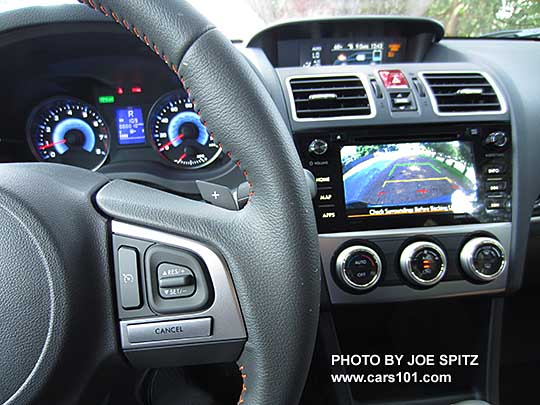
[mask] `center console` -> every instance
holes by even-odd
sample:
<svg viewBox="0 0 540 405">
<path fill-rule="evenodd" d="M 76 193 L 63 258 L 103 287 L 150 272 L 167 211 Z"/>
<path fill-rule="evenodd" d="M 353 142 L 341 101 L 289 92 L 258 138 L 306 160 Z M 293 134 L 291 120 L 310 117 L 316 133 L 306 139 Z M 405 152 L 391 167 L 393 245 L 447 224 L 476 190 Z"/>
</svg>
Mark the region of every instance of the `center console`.
<svg viewBox="0 0 540 405">
<path fill-rule="evenodd" d="M 510 125 L 501 122 L 463 124 L 360 128 L 296 134 L 295 139 L 304 167 L 313 173 L 317 186 L 317 194 L 314 201 L 320 238 L 322 260 L 332 302 L 338 304 L 401 301 L 428 298 L 503 292 L 506 284 L 506 271 L 510 246 L 512 198 L 512 156 Z"/>
</svg>

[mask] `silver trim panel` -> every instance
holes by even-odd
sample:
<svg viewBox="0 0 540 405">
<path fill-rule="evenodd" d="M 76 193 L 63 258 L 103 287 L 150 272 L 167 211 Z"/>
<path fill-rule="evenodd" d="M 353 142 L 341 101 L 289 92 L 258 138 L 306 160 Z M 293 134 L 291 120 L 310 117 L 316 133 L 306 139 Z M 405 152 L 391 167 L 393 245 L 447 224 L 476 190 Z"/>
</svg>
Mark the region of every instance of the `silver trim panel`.
<svg viewBox="0 0 540 405">
<path fill-rule="evenodd" d="M 376 104 L 371 91 L 371 87 L 365 75 L 359 73 L 352 72 L 348 73 L 339 73 L 317 74 L 295 75 L 288 76 L 285 80 L 293 120 L 297 122 L 319 122 L 341 120 L 359 120 L 370 119 L 376 116 Z M 323 118 L 298 118 L 296 111 L 296 106 L 290 81 L 295 79 L 316 78 L 346 77 L 349 76 L 353 76 L 359 78 L 366 93 L 370 107 L 370 114 L 366 115 L 350 116 L 342 116 Z"/>
<path fill-rule="evenodd" d="M 443 70 L 439 71 L 420 71 L 418 74 L 428 94 L 433 110 L 437 116 L 467 116 L 490 115 L 501 115 L 507 113 L 508 109 L 506 101 L 503 95 L 492 76 L 483 71 L 465 70 Z M 455 113 L 453 112 L 440 112 L 436 98 L 427 80 L 424 76 L 426 74 L 463 74 L 461 73 L 477 74 L 481 74 L 492 87 L 501 105 L 501 109 L 497 111 L 460 112 Z"/>
<path fill-rule="evenodd" d="M 179 314 L 175 316 L 158 316 L 149 318 L 124 320 L 120 322 L 120 335 L 122 348 L 126 350 L 132 349 L 156 347 L 170 347 L 193 343 L 209 342 L 246 339 L 247 335 L 240 307 L 230 273 L 223 259 L 208 247 L 201 243 L 190 239 L 138 226 L 112 220 L 112 232 L 117 235 L 158 243 L 187 250 L 199 256 L 206 265 L 214 289 L 214 299 L 210 307 L 203 310 L 185 314 Z M 128 337 L 128 326 L 162 322 L 198 319 L 200 318 L 210 318 L 212 322 L 212 330 L 210 336 L 187 337 L 180 340 L 174 339 L 145 342 L 131 342 Z"/>
<path fill-rule="evenodd" d="M 452 235 L 465 237 L 476 232 L 489 232 L 497 238 L 506 251 L 510 253 L 511 233 L 512 227 L 511 223 L 495 223 L 493 224 L 479 224 L 448 226 L 383 230 L 359 232 L 347 232 L 331 234 L 320 234 L 319 237 L 323 269 L 328 287 L 331 303 L 336 304 L 357 304 L 395 302 L 454 297 L 487 294 L 496 294 L 505 292 L 509 271 L 505 271 L 494 281 L 484 284 L 475 284 L 467 280 L 451 281 L 444 281 L 428 289 L 420 290 L 404 285 L 379 286 L 364 294 L 353 294 L 342 289 L 336 282 L 331 273 L 333 266 L 334 255 L 343 244 L 352 240 L 367 240 L 377 245 L 380 240 L 404 239 L 419 235 L 428 235 L 432 237 L 439 238 L 445 235 Z M 393 262 L 398 258 L 386 255 L 386 262 Z M 510 262 L 509 253 L 506 262 Z"/>
</svg>

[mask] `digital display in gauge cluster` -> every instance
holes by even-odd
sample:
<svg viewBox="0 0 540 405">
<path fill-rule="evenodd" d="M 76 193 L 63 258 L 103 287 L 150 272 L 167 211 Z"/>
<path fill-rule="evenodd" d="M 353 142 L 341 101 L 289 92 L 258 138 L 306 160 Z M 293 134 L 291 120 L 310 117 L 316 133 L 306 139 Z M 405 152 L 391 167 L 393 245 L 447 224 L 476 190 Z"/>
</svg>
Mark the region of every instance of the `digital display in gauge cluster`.
<svg viewBox="0 0 540 405">
<path fill-rule="evenodd" d="M 121 145 L 125 145 L 144 144 L 146 140 L 145 137 L 145 126 L 142 108 L 130 106 L 116 109 L 116 123 L 118 135 L 118 143 Z"/>
</svg>

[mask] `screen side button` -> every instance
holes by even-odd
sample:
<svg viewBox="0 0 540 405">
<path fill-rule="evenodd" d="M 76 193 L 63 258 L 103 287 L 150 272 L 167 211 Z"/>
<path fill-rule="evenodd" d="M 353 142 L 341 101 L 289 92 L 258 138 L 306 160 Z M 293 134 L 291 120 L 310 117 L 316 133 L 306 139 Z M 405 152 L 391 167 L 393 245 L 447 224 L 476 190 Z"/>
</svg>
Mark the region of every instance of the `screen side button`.
<svg viewBox="0 0 540 405">
<path fill-rule="evenodd" d="M 140 296 L 138 266 L 138 254 L 136 249 L 122 246 L 118 250 L 119 289 L 121 304 L 124 309 L 134 309 L 140 307 L 141 303 Z"/>
</svg>

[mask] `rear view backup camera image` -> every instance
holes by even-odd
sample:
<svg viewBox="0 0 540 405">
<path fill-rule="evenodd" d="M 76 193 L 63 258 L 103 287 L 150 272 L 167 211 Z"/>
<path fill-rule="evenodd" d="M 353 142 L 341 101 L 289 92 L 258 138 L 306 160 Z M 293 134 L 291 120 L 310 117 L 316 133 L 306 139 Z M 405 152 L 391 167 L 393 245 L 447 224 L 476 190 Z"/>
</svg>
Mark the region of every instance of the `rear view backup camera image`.
<svg viewBox="0 0 540 405">
<path fill-rule="evenodd" d="M 477 199 L 477 185 L 471 143 L 452 141 L 450 142 L 427 142 L 344 146 L 341 150 L 342 169 L 347 217 L 351 219 L 366 217 L 425 214 L 472 214 L 475 208 Z"/>
</svg>

